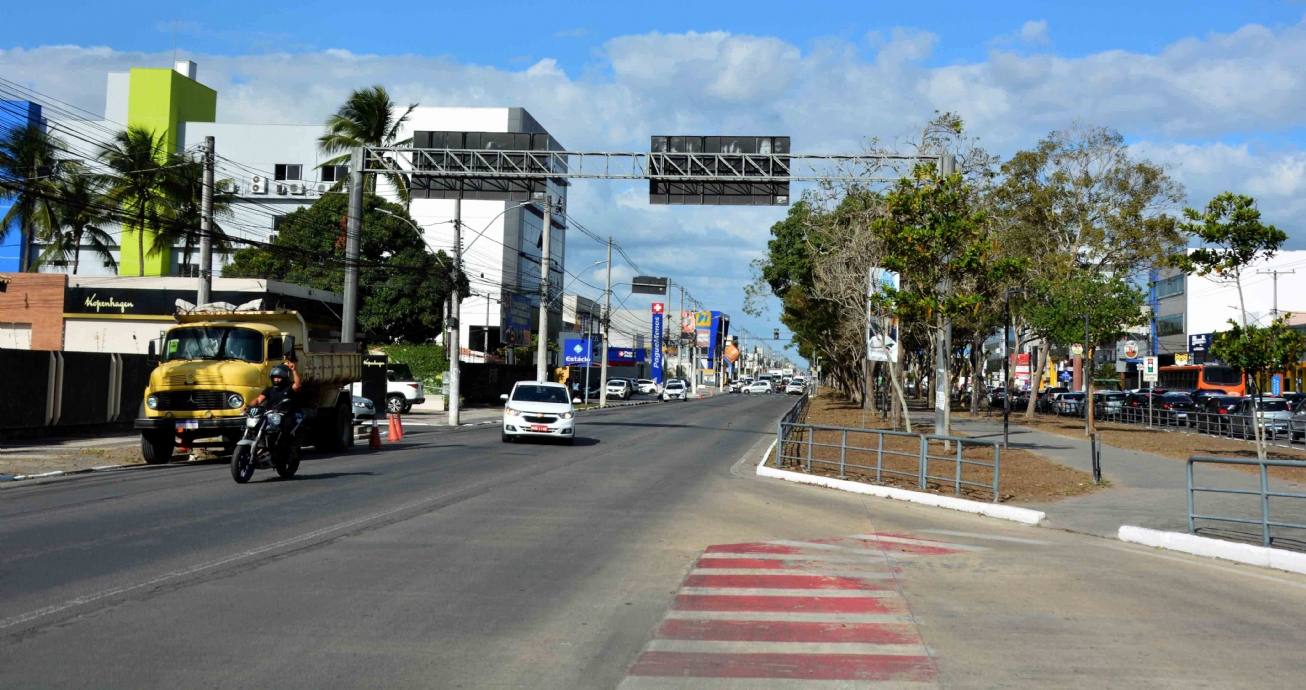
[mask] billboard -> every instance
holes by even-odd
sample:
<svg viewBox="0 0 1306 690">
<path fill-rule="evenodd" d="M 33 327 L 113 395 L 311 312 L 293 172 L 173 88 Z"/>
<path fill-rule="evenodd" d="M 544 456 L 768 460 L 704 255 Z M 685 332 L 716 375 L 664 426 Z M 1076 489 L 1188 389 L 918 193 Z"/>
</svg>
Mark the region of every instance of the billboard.
<svg viewBox="0 0 1306 690">
<path fill-rule="evenodd" d="M 569 365 L 576 364 L 581 364 L 588 365 L 592 363 L 593 341 L 589 339 L 582 338 L 580 339 L 565 339 L 563 351 L 564 359 L 564 363 Z"/>
<path fill-rule="evenodd" d="M 651 136 L 647 173 L 649 177 L 649 203 L 654 204 L 719 205 L 789 205 L 789 181 L 748 181 L 748 177 L 788 177 L 790 173 L 789 160 L 784 154 L 790 153 L 790 136 L 693 136 Z M 660 179 L 660 174 L 691 175 L 710 179 L 689 180 L 677 179 Z"/>
<path fill-rule="evenodd" d="M 528 297 L 509 292 L 505 292 L 505 298 L 501 300 L 501 319 L 500 340 L 501 344 L 516 346 L 525 346 L 530 344 L 530 323 L 532 311 L 531 301 Z"/>
<path fill-rule="evenodd" d="M 890 314 L 874 315 L 868 320 L 866 338 L 867 356 L 870 361 L 896 362 L 900 361 L 900 348 L 898 340 L 898 324 L 897 317 Z M 879 297 L 886 289 L 897 290 L 899 286 L 899 278 L 897 273 L 871 266 L 868 276 L 868 301 Z"/>
<path fill-rule="evenodd" d="M 652 359 L 651 368 L 651 378 L 660 385 L 663 381 L 663 303 L 653 303 L 652 308 L 652 320 L 651 329 L 652 333 L 651 348 Z"/>
</svg>

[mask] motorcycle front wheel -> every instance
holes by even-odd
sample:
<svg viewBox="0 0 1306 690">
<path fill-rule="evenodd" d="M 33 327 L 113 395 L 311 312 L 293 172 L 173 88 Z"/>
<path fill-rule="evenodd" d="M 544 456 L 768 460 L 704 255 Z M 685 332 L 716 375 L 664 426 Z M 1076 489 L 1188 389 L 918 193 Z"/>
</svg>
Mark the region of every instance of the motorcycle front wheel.
<svg viewBox="0 0 1306 690">
<path fill-rule="evenodd" d="M 250 446 L 246 445 L 239 445 L 234 450 L 231 457 L 231 473 L 233 478 L 237 483 L 242 484 L 248 482 L 253 476 L 255 469 L 255 464 Z"/>
</svg>

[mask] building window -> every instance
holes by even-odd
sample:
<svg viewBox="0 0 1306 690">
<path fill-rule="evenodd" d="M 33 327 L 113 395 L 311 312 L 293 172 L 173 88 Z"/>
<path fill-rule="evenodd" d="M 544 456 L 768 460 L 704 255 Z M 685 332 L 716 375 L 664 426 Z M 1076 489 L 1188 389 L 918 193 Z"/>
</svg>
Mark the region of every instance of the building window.
<svg viewBox="0 0 1306 690">
<path fill-rule="evenodd" d="M 302 180 L 302 165 L 296 164 L 276 164 L 274 171 L 275 181 L 298 181 Z"/>
<path fill-rule="evenodd" d="M 1179 274 L 1170 277 L 1158 280 L 1155 285 L 1157 298 L 1160 299 L 1180 295 L 1184 293 L 1185 279 L 1185 275 Z"/>
<path fill-rule="evenodd" d="M 327 165 L 321 167 L 321 182 L 332 182 L 343 181 L 348 178 L 348 166 L 342 165 Z"/>
<path fill-rule="evenodd" d="M 1184 334 L 1184 313 L 1175 314 L 1157 317 L 1155 322 L 1158 336 L 1166 336 Z"/>
<path fill-rule="evenodd" d="M 198 264 L 179 264 L 178 269 L 178 277 L 199 277 L 199 268 Z"/>
</svg>

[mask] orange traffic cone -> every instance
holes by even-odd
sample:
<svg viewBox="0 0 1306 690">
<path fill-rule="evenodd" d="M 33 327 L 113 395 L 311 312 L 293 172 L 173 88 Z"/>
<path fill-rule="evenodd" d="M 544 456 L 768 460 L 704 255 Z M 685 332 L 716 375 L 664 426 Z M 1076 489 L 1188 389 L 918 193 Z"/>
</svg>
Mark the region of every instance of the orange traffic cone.
<svg viewBox="0 0 1306 690">
<path fill-rule="evenodd" d="M 393 414 L 389 416 L 388 442 L 394 442 L 400 440 L 403 438 L 402 426 L 398 414 Z"/>
<path fill-rule="evenodd" d="M 373 419 L 370 432 L 369 443 L 369 448 L 381 448 L 381 443 L 378 424 L 377 426 L 375 419 Z"/>
</svg>

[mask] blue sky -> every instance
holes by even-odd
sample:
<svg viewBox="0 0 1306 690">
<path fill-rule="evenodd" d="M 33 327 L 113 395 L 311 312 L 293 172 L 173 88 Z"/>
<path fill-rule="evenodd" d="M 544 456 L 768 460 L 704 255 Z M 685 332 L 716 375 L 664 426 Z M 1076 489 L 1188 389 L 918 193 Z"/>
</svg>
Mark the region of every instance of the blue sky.
<svg viewBox="0 0 1306 690">
<path fill-rule="evenodd" d="M 1291 233 L 1290 248 L 1306 248 L 1306 4 L 1290 2 L 886 3 L 828 2 L 658 3 L 415 3 L 387 5 L 388 15 L 356 3 L 317 2 L 286 6 L 246 0 L 198 4 L 122 1 L 9 4 L 0 48 L 0 74 L 93 112 L 102 112 L 106 71 L 171 64 L 175 19 L 179 56 L 199 62 L 200 81 L 219 90 L 218 120 L 236 122 L 322 122 L 352 88 L 383 83 L 401 104 L 525 106 L 572 150 L 643 150 L 652 134 L 789 134 L 797 151 L 858 151 L 868 138 L 908 139 L 938 110 L 958 112 L 986 147 L 1004 158 L 1075 122 L 1117 128 L 1138 154 L 1163 163 L 1186 188 L 1193 207 L 1226 189 L 1255 195 L 1269 220 Z M 647 272 L 676 276 L 712 307 L 725 310 L 756 332 L 769 332 L 776 315 L 754 320 L 740 312 L 751 260 L 763 257 L 770 224 L 784 215 L 783 208 L 737 209 L 648 207 L 646 185 L 586 183 L 573 186 L 571 212 L 595 232 L 614 235 Z M 568 246 L 568 265 L 579 268 L 601 258 L 601 247 L 581 241 Z M 648 300 L 633 297 L 627 305 L 646 309 Z"/>
</svg>

